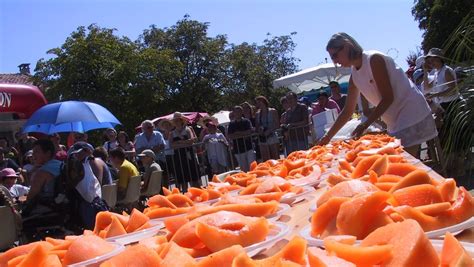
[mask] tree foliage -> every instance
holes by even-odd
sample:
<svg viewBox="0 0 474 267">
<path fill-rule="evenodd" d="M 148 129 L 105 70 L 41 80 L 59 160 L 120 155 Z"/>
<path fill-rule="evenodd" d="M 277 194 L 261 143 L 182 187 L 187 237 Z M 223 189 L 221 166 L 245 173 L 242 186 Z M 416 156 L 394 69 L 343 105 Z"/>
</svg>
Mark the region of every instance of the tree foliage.
<svg viewBox="0 0 474 267">
<path fill-rule="evenodd" d="M 444 47 L 446 40 L 457 27 L 460 23 L 474 8 L 474 2 L 471 0 L 415 0 L 414 5 L 412 9 L 412 13 L 416 21 L 418 21 L 420 29 L 424 30 L 422 46 L 423 50 L 427 53 L 430 48 L 436 47 L 440 48 Z"/>
<path fill-rule="evenodd" d="M 203 111 L 211 113 L 253 99 L 258 95 L 275 96 L 270 98 L 275 105 L 277 97 L 284 93 L 281 89 L 274 91 L 272 87 L 272 80 L 296 71 L 298 60 L 291 55 L 296 46 L 291 35 L 272 37 L 268 35 L 261 45 L 244 43 L 240 44 L 229 44 L 226 35 L 208 36 L 209 23 L 192 20 L 187 15 L 170 28 L 158 28 L 154 25 L 144 30 L 141 36 L 135 41 L 115 35 L 115 29 L 102 28 L 94 24 L 87 27 L 81 26 L 69 36 L 61 46 L 47 51 L 53 58 L 38 60 L 35 71 L 35 81 L 46 86 L 46 98 L 51 102 L 70 100 L 78 100 L 95 102 L 104 106 L 116 115 L 130 133 L 143 119 L 150 119 L 176 111 Z"/>
</svg>

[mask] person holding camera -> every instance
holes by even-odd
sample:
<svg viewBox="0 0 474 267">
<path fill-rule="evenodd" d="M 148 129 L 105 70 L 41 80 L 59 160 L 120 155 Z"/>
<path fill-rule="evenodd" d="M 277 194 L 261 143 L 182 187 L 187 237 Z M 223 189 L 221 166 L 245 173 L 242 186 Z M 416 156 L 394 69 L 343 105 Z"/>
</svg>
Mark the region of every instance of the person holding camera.
<svg viewBox="0 0 474 267">
<path fill-rule="evenodd" d="M 259 145 L 261 153 L 262 160 L 265 161 L 269 159 L 279 159 L 279 142 L 278 138 L 276 134 L 276 130 L 279 126 L 279 119 L 278 112 L 273 108 L 269 107 L 269 102 L 266 97 L 262 96 L 257 96 L 255 100 L 258 110 L 256 114 L 256 128 L 259 135 Z"/>
</svg>

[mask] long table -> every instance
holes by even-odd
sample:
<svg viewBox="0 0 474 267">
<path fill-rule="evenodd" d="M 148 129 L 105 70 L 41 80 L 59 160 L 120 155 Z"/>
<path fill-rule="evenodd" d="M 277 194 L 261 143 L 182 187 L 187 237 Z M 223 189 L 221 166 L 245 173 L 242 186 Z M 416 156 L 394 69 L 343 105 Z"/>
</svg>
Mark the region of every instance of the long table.
<svg viewBox="0 0 474 267">
<path fill-rule="evenodd" d="M 328 186 L 325 179 L 331 172 L 336 172 L 337 166 L 337 162 L 321 176 L 322 181 L 313 193 L 311 192 L 305 195 L 303 199 L 291 205 L 291 209 L 278 220 L 290 226 L 290 231 L 284 238 L 266 250 L 258 254 L 255 258 L 264 258 L 272 255 L 279 251 L 282 247 L 286 245 L 292 237 L 299 235 L 301 230 L 306 226 L 310 224 L 310 220 L 312 213 L 309 209 L 323 193 L 327 190 Z M 431 177 L 437 180 L 442 180 L 445 178 L 406 152 L 401 153 L 407 161 L 412 163 L 416 166 L 427 171 Z M 474 243 L 474 227 L 466 230 L 456 236 L 460 240 L 466 242 Z"/>
</svg>

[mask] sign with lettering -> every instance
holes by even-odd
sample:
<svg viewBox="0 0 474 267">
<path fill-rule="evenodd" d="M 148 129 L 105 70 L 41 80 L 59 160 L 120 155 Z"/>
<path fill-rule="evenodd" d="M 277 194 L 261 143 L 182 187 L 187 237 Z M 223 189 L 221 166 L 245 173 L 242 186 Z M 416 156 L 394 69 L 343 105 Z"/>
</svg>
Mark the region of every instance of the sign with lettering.
<svg viewBox="0 0 474 267">
<path fill-rule="evenodd" d="M 0 107 L 4 107 L 9 108 L 11 105 L 12 101 L 12 97 L 11 93 L 4 92 L 0 92 Z"/>
</svg>

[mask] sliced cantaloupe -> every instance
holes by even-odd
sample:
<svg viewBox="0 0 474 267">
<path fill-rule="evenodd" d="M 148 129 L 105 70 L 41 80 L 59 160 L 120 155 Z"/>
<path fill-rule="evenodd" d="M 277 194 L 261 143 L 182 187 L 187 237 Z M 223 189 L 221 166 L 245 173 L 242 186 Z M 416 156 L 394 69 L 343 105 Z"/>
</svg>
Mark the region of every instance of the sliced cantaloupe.
<svg viewBox="0 0 474 267">
<path fill-rule="evenodd" d="M 446 232 L 444 240 L 443 245 L 442 251 L 440 256 L 441 266 L 447 266 L 451 267 L 458 266 L 474 266 L 474 262 L 472 257 L 464 248 L 461 244 L 450 232 Z"/>
<path fill-rule="evenodd" d="M 441 227 L 442 227 L 442 225 L 440 221 L 435 217 L 428 215 L 417 209 L 413 207 L 404 205 L 406 206 L 402 206 L 394 207 L 395 211 L 399 214 L 405 219 L 412 219 L 418 222 L 418 224 L 422 227 L 424 231 L 429 231 L 437 229 Z"/>
<path fill-rule="evenodd" d="M 169 199 L 164 196 L 160 195 L 156 195 L 152 197 L 147 201 L 147 205 L 151 207 L 166 207 L 175 209 L 177 208 Z M 170 193 L 169 195 L 171 195 Z"/>
<path fill-rule="evenodd" d="M 201 260 L 197 263 L 196 267 L 216 267 L 214 266 L 223 267 L 232 267 L 232 263 L 235 257 L 236 257 L 241 253 L 245 253 L 245 251 L 242 246 L 238 245 L 234 245 L 234 246 L 229 247 L 217 252 L 211 254 Z"/>
<path fill-rule="evenodd" d="M 370 173 L 370 171 L 374 171 L 377 175 L 378 176 L 380 176 L 386 173 L 388 168 L 389 163 L 387 155 L 383 155 L 383 156 L 377 159 L 367 171 L 367 173 Z"/>
<path fill-rule="evenodd" d="M 269 226 L 267 220 L 262 217 L 255 220 L 250 220 L 244 224 L 234 223 L 228 224 L 225 222 L 215 222 L 207 221 L 206 223 L 198 222 L 196 226 L 196 235 L 205 245 L 210 251 L 215 252 L 234 245 L 240 245 L 244 247 L 263 241 L 269 233 Z M 215 241 L 219 239 L 219 243 Z"/>
<path fill-rule="evenodd" d="M 439 189 L 441 196 L 444 202 L 445 201 L 450 202 L 454 202 L 456 198 L 457 189 L 455 180 L 451 178 L 448 178 L 441 182 L 437 187 Z"/>
<path fill-rule="evenodd" d="M 350 262 L 336 256 L 332 256 L 327 253 L 326 251 L 321 249 L 317 247 L 310 247 L 307 251 L 308 256 L 309 264 L 310 267 L 330 267 L 334 266 L 343 267 L 356 267 L 355 263 Z"/>
<path fill-rule="evenodd" d="M 141 244 L 131 246 L 127 247 L 126 250 L 102 263 L 99 267 L 117 267 L 140 266 L 161 266 L 161 259 L 158 255 L 156 251 L 146 246 Z"/>
<path fill-rule="evenodd" d="M 270 192 L 268 193 L 256 194 L 252 194 L 251 197 L 254 198 L 260 199 L 261 201 L 265 202 L 274 201 L 272 200 L 279 202 L 283 196 L 284 195 L 287 193 L 283 192 Z"/>
<path fill-rule="evenodd" d="M 260 184 L 261 183 L 255 183 L 253 184 L 252 184 L 246 187 L 239 192 L 240 195 L 245 195 L 254 194 L 255 192 L 255 191 Z"/>
<path fill-rule="evenodd" d="M 45 260 L 38 265 L 35 266 L 42 267 L 62 267 L 62 264 L 60 258 L 56 255 L 52 254 L 48 254 Z"/>
<path fill-rule="evenodd" d="M 374 184 L 376 187 L 383 191 L 387 191 L 386 192 L 390 191 L 393 186 L 395 186 L 396 183 L 394 182 L 378 182 Z"/>
<path fill-rule="evenodd" d="M 194 206 L 194 202 L 188 197 L 184 195 L 180 194 L 172 194 L 165 197 L 177 207 L 189 207 Z"/>
<path fill-rule="evenodd" d="M 123 235 L 127 234 L 127 232 L 123 226 L 120 222 L 116 217 L 112 217 L 112 221 L 106 233 L 106 238 Z"/>
<path fill-rule="evenodd" d="M 145 210 L 145 215 L 151 219 L 155 219 L 160 218 L 172 216 L 183 214 L 189 212 L 191 209 L 191 207 L 188 207 L 184 208 L 178 208 L 174 209 L 170 208 L 153 208 L 146 211 Z"/>
<path fill-rule="evenodd" d="M 368 182 L 357 180 L 349 180 L 351 181 L 346 181 L 339 183 L 325 192 L 320 197 L 317 201 L 317 205 L 318 207 L 333 197 L 352 197 L 358 194 L 379 191 L 379 189 L 372 184 Z"/>
<path fill-rule="evenodd" d="M 436 216 L 445 211 L 449 210 L 451 207 L 451 206 L 450 202 L 439 202 L 441 203 L 436 203 L 420 206 L 415 207 L 415 209 L 416 209 L 427 215 L 432 216 Z"/>
<path fill-rule="evenodd" d="M 168 240 L 167 240 L 166 236 L 162 235 L 156 235 L 158 236 L 154 236 L 140 240 L 139 243 L 151 249 L 156 251 L 158 247 L 162 244 L 167 243 Z"/>
<path fill-rule="evenodd" d="M 19 256 L 26 255 L 32 251 L 38 244 L 42 244 L 47 250 L 51 250 L 53 247 L 53 245 L 46 241 L 40 241 L 36 242 L 33 242 L 29 244 L 23 245 L 16 247 L 10 249 L 3 253 L 0 253 L 0 266 L 7 266 L 8 262 L 9 261 Z"/>
<path fill-rule="evenodd" d="M 339 243 L 350 245 L 356 244 L 355 243 L 357 239 L 355 236 L 349 235 L 331 235 L 333 236 L 328 236 L 323 239 L 327 240 L 331 240 L 336 241 Z"/>
<path fill-rule="evenodd" d="M 372 230 L 391 221 L 388 215 L 387 215 L 382 211 L 387 205 L 387 200 L 392 196 L 388 193 L 383 191 L 376 191 L 378 192 L 367 193 L 345 202 L 341 204 L 336 220 L 336 224 L 339 234 L 353 235 L 360 239 L 364 238 Z"/>
<path fill-rule="evenodd" d="M 393 182 L 395 183 L 401 180 L 404 177 L 397 175 L 389 174 L 385 174 L 378 177 L 377 182 Z"/>
<path fill-rule="evenodd" d="M 389 244 L 393 246 L 392 252 L 393 256 L 389 259 L 383 262 L 383 266 L 391 267 L 410 266 L 438 266 L 439 262 L 438 256 L 431 243 L 420 226 L 416 221 L 408 219 L 402 222 L 394 223 L 379 228 L 372 232 L 361 242 L 361 246 L 365 246 L 384 245 Z"/>
<path fill-rule="evenodd" d="M 131 213 L 130 218 L 128 224 L 125 229 L 127 233 L 130 233 L 135 231 L 141 227 L 150 220 L 147 216 L 138 210 L 134 208 Z"/>
<path fill-rule="evenodd" d="M 431 180 L 431 179 L 427 172 L 423 170 L 416 170 L 412 172 L 411 172 L 405 176 L 390 189 L 389 193 L 392 193 L 399 189 L 416 185 L 425 184 L 430 184 Z"/>
<path fill-rule="evenodd" d="M 368 156 L 359 161 L 351 174 L 351 178 L 357 178 L 367 174 L 369 169 L 378 159 L 382 158 L 382 156 L 377 154 L 375 155 Z"/>
<path fill-rule="evenodd" d="M 391 163 L 388 165 L 387 172 L 385 173 L 389 174 L 401 176 L 403 177 L 412 172 L 418 169 L 417 168 L 417 167 L 411 164 L 407 163 Z"/>
<path fill-rule="evenodd" d="M 40 264 L 45 261 L 47 260 L 48 252 L 48 248 L 50 247 L 44 246 L 44 243 L 38 243 L 33 249 L 30 253 L 28 253 L 24 259 L 16 266 L 21 267 L 30 267 L 37 266 L 39 262 Z"/>
<path fill-rule="evenodd" d="M 474 216 L 474 199 L 471 195 L 463 186 L 459 187 L 456 201 L 453 203 L 450 209 L 440 214 L 437 217 L 439 221 L 443 226 L 447 226 L 456 224 L 464 221 Z"/>
<path fill-rule="evenodd" d="M 392 257 L 392 253 L 393 245 L 383 245 L 361 246 L 357 246 L 340 243 L 334 240 L 329 239 L 325 239 L 324 244 L 326 251 L 331 254 L 335 254 L 336 256 L 345 260 L 353 263 L 357 265 L 366 266 L 380 265 L 388 260 Z"/>
<path fill-rule="evenodd" d="M 331 221 L 335 221 L 341 205 L 345 202 L 350 200 L 350 198 L 344 197 L 333 197 L 326 202 L 316 210 L 313 214 L 311 218 L 311 235 L 314 237 L 321 235 L 327 228 Z"/>
<path fill-rule="evenodd" d="M 392 193 L 393 196 L 396 201 L 397 205 L 408 205 L 413 207 L 431 204 L 435 203 L 442 202 L 442 197 L 438 189 L 434 186 L 430 184 L 419 184 L 417 185 L 401 188 L 397 190 Z"/>
<path fill-rule="evenodd" d="M 114 248 L 114 246 L 101 238 L 94 235 L 87 236 L 81 236 L 74 240 L 70 246 L 66 254 L 63 259 L 63 263 L 66 265 L 77 263 L 111 252 Z"/>
<path fill-rule="evenodd" d="M 63 240 L 65 241 L 53 247 L 52 250 L 67 250 L 71 244 L 73 240 Z"/>
<path fill-rule="evenodd" d="M 209 200 L 217 199 L 221 197 L 222 197 L 222 195 L 219 191 L 207 188 L 206 190 L 207 190 L 209 196 Z"/>
<path fill-rule="evenodd" d="M 196 213 L 190 214 L 188 218 L 193 219 L 199 217 L 203 215 L 214 213 L 220 211 L 225 211 L 236 212 L 243 215 L 247 216 L 258 217 L 262 217 L 270 215 L 275 213 L 278 209 L 279 202 L 273 200 L 268 202 L 254 203 L 230 204 L 209 207 L 198 210 Z"/>
<path fill-rule="evenodd" d="M 191 266 L 195 266 L 196 262 L 193 257 L 192 257 L 182 248 L 175 243 L 174 242 L 170 242 L 169 248 L 167 249 L 166 254 L 160 254 L 160 255 L 163 259 L 160 266 L 174 267 Z"/>
</svg>

